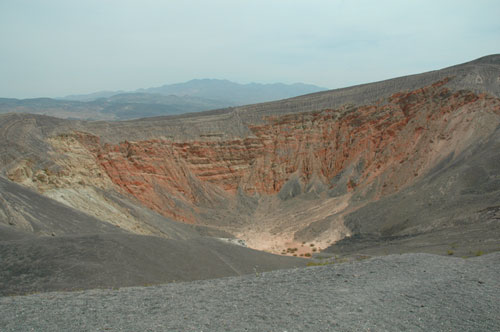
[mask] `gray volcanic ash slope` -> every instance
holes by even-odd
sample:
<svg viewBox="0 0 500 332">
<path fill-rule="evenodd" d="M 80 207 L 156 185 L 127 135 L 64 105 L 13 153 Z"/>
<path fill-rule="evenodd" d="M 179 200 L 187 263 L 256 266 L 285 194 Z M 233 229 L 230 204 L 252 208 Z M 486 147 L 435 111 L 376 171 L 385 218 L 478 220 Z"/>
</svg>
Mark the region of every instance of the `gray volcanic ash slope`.
<svg viewBox="0 0 500 332">
<path fill-rule="evenodd" d="M 24 331 L 33 329 L 39 331 L 71 330 L 100 331 L 281 331 L 500 331 L 500 288 L 498 277 L 500 270 L 500 253 L 480 257 L 465 259 L 419 254 L 390 255 L 360 262 L 300 269 L 275 271 L 263 274 L 186 283 L 173 283 L 168 285 L 114 290 L 95 290 L 71 293 L 49 293 L 26 296 L 0 298 L 0 325 L 3 331 Z"/>
<path fill-rule="evenodd" d="M 470 256 L 482 251 L 500 251 L 500 128 L 499 126 L 491 136 L 457 155 L 450 154 L 423 178 L 399 192 L 364 206 L 345 217 L 345 225 L 352 230 L 352 237 L 336 243 L 325 251 L 338 254 L 357 253 L 372 255 L 378 255 L 390 252 L 427 252 L 463 256 Z"/>
<path fill-rule="evenodd" d="M 0 256 L 2 260 L 2 267 L 0 271 L 0 296 L 63 290 L 74 290 L 159 284 L 178 281 L 188 281 L 233 276 L 285 268 L 291 268 L 305 265 L 303 261 L 290 257 L 282 257 L 231 244 L 212 238 L 194 238 L 186 240 L 177 240 L 131 234 L 116 234 L 103 233 L 91 235 L 79 235 L 55 237 L 41 237 L 12 241 L 0 241 Z"/>
<path fill-rule="evenodd" d="M 223 232 L 176 223 L 156 215 L 156 221 L 164 237 L 137 235 L 68 207 L 0 177 L 0 216 L 7 224 L 0 224 L 0 295 L 24 294 L 32 292 L 130 286 L 223 277 L 301 266 L 305 262 L 289 257 L 281 257 L 249 249 L 203 235 L 226 236 Z M 142 214 L 153 226 L 155 221 L 154 215 Z"/>
</svg>

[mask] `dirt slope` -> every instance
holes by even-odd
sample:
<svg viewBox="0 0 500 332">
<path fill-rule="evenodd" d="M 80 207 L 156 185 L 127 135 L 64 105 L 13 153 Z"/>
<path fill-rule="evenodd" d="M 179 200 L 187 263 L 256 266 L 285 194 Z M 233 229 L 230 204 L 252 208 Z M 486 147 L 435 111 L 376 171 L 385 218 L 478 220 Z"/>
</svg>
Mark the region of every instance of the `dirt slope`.
<svg viewBox="0 0 500 332">
<path fill-rule="evenodd" d="M 140 216 L 147 217 L 144 223 L 157 230 L 158 236 L 137 235 L 62 204 L 0 177 L 0 281 L 0 296 L 45 291 L 116 287 L 163 283 L 175 281 L 186 281 L 246 274 L 305 265 L 304 261 L 288 257 L 281 257 L 253 250 L 232 243 L 227 239 L 229 234 L 207 228 L 182 224 L 164 218 L 151 212 Z M 222 240 L 214 237 L 226 237 Z"/>
<path fill-rule="evenodd" d="M 366 205 L 345 217 L 345 224 L 353 233 L 353 237 L 340 242 L 325 251 L 338 254 L 359 253 L 371 255 L 383 254 L 385 252 L 426 252 L 462 256 L 471 256 L 479 253 L 500 250 L 500 126 L 490 137 L 456 155 L 451 154 L 414 184 L 398 192 Z"/>
</svg>

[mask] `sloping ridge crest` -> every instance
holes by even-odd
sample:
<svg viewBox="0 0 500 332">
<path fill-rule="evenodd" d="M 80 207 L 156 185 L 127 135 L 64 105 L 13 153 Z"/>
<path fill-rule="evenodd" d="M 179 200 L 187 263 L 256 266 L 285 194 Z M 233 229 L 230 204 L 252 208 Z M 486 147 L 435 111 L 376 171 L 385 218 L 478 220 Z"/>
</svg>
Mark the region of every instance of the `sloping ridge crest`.
<svg viewBox="0 0 500 332">
<path fill-rule="evenodd" d="M 256 113 L 267 112 L 269 115 L 313 111 L 329 108 L 336 108 L 346 104 L 360 105 L 364 103 L 368 103 L 404 90 L 413 90 L 428 85 L 445 78 L 451 78 L 447 86 L 456 89 L 470 89 L 475 92 L 485 92 L 500 98 L 500 54 L 493 54 L 460 64 L 440 69 L 417 74 L 403 76 L 375 82 L 367 83 L 341 88 L 318 92 L 281 100 L 256 104 L 178 115 L 156 117 L 133 120 L 128 122 L 155 121 L 173 119 L 180 119 L 196 117 L 221 115 L 234 112 L 239 113 Z M 481 77 L 477 80 L 470 80 L 471 76 L 475 78 Z"/>
</svg>

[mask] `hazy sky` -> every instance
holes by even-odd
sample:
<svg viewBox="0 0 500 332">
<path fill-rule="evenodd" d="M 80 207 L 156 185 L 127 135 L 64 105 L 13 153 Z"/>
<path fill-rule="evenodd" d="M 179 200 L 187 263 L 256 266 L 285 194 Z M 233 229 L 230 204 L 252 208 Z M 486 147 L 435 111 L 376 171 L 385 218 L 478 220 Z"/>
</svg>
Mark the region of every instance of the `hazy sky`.
<svg viewBox="0 0 500 332">
<path fill-rule="evenodd" d="M 332 88 L 341 87 L 436 69 L 471 60 L 481 56 L 500 52 L 500 0 L 449 0 L 339 1 L 331 0 L 209 0 L 0 0 L 0 97 L 54 97 L 105 90 L 129 90 L 185 81 L 195 78 L 221 78 L 243 83 L 304 82 Z"/>
</svg>

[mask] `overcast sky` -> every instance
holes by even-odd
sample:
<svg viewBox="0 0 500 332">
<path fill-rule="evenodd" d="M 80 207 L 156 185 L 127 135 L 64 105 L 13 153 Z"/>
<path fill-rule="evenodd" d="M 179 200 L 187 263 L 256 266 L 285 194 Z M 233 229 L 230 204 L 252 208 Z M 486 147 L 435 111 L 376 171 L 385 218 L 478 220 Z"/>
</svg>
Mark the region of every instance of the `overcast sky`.
<svg viewBox="0 0 500 332">
<path fill-rule="evenodd" d="M 48 96 L 53 97 L 107 90 L 130 90 L 186 81 L 195 78 L 221 78 L 243 83 L 305 82 L 331 88 L 336 88 L 436 69 L 468 61 L 486 55 L 500 52 L 500 0 L 449 0 L 339 1 L 331 0 L 163 0 L 0 0 L 0 97 L 22 98 Z"/>
</svg>

